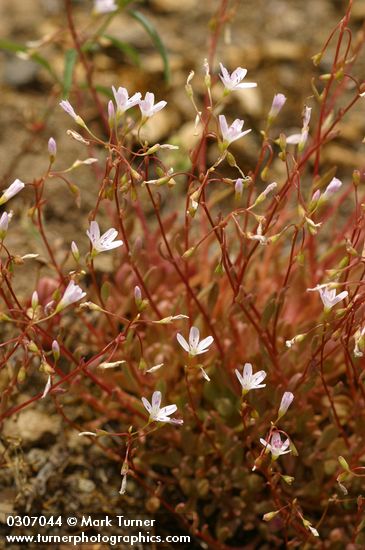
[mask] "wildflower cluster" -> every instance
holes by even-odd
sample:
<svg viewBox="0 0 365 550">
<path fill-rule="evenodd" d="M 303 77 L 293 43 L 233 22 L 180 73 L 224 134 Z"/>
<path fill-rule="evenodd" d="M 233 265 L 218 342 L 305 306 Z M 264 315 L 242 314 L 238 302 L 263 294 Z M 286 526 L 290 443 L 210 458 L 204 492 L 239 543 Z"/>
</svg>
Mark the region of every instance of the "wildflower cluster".
<svg viewBox="0 0 365 550">
<path fill-rule="evenodd" d="M 7 205 L 0 217 L 2 323 L 1 362 L 4 374 L 0 418 L 4 423 L 28 407 L 40 405 L 60 413 L 64 422 L 110 460 L 120 461 L 116 489 L 118 500 L 141 494 L 153 512 L 163 507 L 184 530 L 190 530 L 208 549 L 258 545 L 255 533 L 262 532 L 263 546 L 316 544 L 315 536 L 335 540 L 338 528 L 348 543 L 360 542 L 362 504 L 360 497 L 364 450 L 361 433 L 365 396 L 362 360 L 365 348 L 364 242 L 363 175 L 354 165 L 352 173 L 328 165 L 323 152 L 351 107 L 363 100 L 364 83 L 347 74 L 360 50 L 341 50 L 349 20 L 350 9 L 338 28 L 338 42 L 331 74 L 313 83 L 314 96 L 298 109 L 297 118 L 278 125 L 288 106 L 284 93 L 275 93 L 267 108 L 263 128 L 245 129 L 245 111 L 230 99 L 261 87 L 246 80 L 248 69 L 205 62 L 198 94 L 191 71 L 185 86 L 195 122 L 188 148 L 174 135 L 169 143 L 150 143 L 149 130 L 163 109 L 172 110 L 174 106 L 150 91 L 132 91 L 116 82 L 102 99 L 82 47 L 78 54 L 86 72 L 98 124 L 79 103 L 80 89 L 58 103 L 80 130 L 68 129 L 67 136 L 87 154 L 64 167 L 62 146 L 48 134 L 44 153 L 49 162 L 43 174 L 30 181 L 23 175 L 2 191 L 0 205 Z M 80 227 L 55 239 L 47 231 L 46 205 L 55 199 L 44 191 L 57 186 L 70 192 L 80 213 Z M 9 233 L 15 232 L 20 213 L 7 207 L 32 200 L 25 225 L 28 235 L 38 234 L 34 242 L 30 238 L 23 255 L 11 252 Z M 95 0 L 93 13 L 102 29 L 123 7 L 117 1 Z M 93 209 L 84 208 L 76 169 L 88 171 Z M 20 292 L 16 277 L 34 263 L 37 271 Z M 338 510 L 332 512 L 335 490 L 351 494 L 342 511 L 342 500 L 335 499 Z M 255 156 L 241 154 L 247 147 L 254 151 Z M 302 117 L 298 132 L 290 130 Z M 70 404 L 84 413 L 72 414 Z M 75 52 L 83 38 L 76 36 Z"/>
</svg>

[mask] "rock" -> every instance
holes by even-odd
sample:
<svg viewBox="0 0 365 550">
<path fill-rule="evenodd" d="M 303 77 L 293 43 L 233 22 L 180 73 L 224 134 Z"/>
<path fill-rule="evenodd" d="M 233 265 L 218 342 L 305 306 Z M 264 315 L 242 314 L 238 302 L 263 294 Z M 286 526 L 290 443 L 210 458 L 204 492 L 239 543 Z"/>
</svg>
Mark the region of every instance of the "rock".
<svg viewBox="0 0 365 550">
<path fill-rule="evenodd" d="M 44 435 L 49 434 L 55 435 L 60 431 L 61 419 L 57 416 L 51 416 L 48 414 L 32 409 L 27 409 L 19 413 L 17 417 L 12 417 L 4 423 L 4 432 L 5 436 L 20 437 L 24 443 L 34 443 L 40 441 Z"/>
<path fill-rule="evenodd" d="M 21 87 L 34 82 L 37 78 L 40 66 L 30 59 L 21 59 L 15 56 L 6 57 L 2 77 L 3 82 L 8 85 L 15 88 Z"/>
<path fill-rule="evenodd" d="M 305 56 L 305 47 L 301 44 L 296 43 L 292 41 L 286 40 L 273 39 L 268 41 L 264 43 L 263 48 L 263 52 L 262 56 L 267 60 L 286 60 L 295 61 L 301 59 Z"/>
<path fill-rule="evenodd" d="M 82 478 L 78 480 L 78 486 L 80 491 L 82 492 L 89 493 L 95 490 L 96 485 L 95 484 L 92 480 L 83 478 Z"/>
</svg>

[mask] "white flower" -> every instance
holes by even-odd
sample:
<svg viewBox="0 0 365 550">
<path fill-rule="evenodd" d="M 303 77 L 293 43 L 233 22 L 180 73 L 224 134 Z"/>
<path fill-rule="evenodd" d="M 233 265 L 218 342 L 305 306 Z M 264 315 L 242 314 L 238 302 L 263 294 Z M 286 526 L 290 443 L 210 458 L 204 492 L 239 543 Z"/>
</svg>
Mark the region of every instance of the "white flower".
<svg viewBox="0 0 365 550">
<path fill-rule="evenodd" d="M 230 91 L 247 88 L 252 88 L 257 86 L 257 83 L 240 83 L 245 77 L 247 73 L 247 69 L 239 67 L 229 74 L 228 70 L 224 67 L 222 63 L 220 63 L 221 72 L 220 77 L 226 89 Z"/>
<path fill-rule="evenodd" d="M 300 134 L 294 134 L 286 138 L 286 142 L 289 144 L 298 144 L 299 152 L 303 149 L 308 137 L 309 129 L 309 125 L 311 114 L 311 108 L 305 106 L 305 109 L 303 117 L 303 126 Z"/>
<path fill-rule="evenodd" d="M 167 101 L 161 101 L 155 104 L 155 97 L 153 93 L 147 92 L 144 99 L 139 101 L 139 106 L 143 117 L 148 118 L 153 116 L 167 105 Z"/>
<path fill-rule="evenodd" d="M 324 305 L 325 310 L 329 310 L 337 304 L 348 296 L 348 292 L 344 291 L 336 295 L 336 289 L 329 289 L 329 284 L 322 284 L 315 287 L 307 289 L 307 291 L 318 291 L 320 295 L 322 301 Z"/>
<path fill-rule="evenodd" d="M 262 370 L 257 372 L 253 376 L 252 369 L 252 364 L 246 362 L 243 368 L 243 377 L 240 372 L 236 368 L 235 371 L 236 375 L 242 387 L 242 391 L 243 395 L 249 392 L 250 390 L 262 388 L 266 386 L 266 384 L 260 384 L 266 377 L 266 372 Z"/>
<path fill-rule="evenodd" d="M 98 223 L 95 221 L 91 221 L 89 229 L 86 233 L 90 240 L 92 244 L 92 257 L 104 251 L 108 251 L 123 245 L 123 241 L 119 240 L 115 241 L 114 239 L 117 237 L 118 233 L 114 228 L 111 228 L 105 232 L 101 237 L 100 234 L 100 229 Z"/>
<path fill-rule="evenodd" d="M 4 190 L 2 195 L 0 198 L 0 205 L 1 205 L 5 203 L 14 196 L 22 190 L 25 186 L 25 185 L 21 180 L 17 179 L 16 179 L 9 187 Z"/>
<path fill-rule="evenodd" d="M 171 423 L 182 424 L 184 420 L 176 419 L 172 419 L 168 417 L 177 410 L 177 406 L 175 404 L 167 406 L 161 408 L 161 391 L 155 391 L 152 396 L 152 400 L 151 405 L 146 398 L 142 397 L 142 401 L 144 406 L 149 414 L 149 420 L 152 421 L 164 422 Z"/>
<path fill-rule="evenodd" d="M 260 437 L 260 443 L 265 446 L 267 452 L 271 452 L 272 458 L 274 461 L 281 455 L 291 452 L 289 448 L 290 442 L 288 438 L 284 441 L 281 440 L 281 437 L 279 432 L 276 431 L 272 434 L 270 443 Z"/>
<path fill-rule="evenodd" d="M 206 353 L 209 347 L 215 339 L 211 336 L 207 337 L 201 341 L 199 341 L 200 337 L 200 333 L 197 327 L 192 326 L 190 330 L 189 337 L 189 344 L 185 339 L 179 332 L 177 335 L 177 340 L 184 350 L 188 352 L 191 357 L 201 354 Z"/>
<path fill-rule="evenodd" d="M 62 298 L 56 308 L 56 312 L 59 312 L 67 307 L 72 304 L 80 300 L 86 296 L 86 292 L 84 292 L 72 279 L 68 285 L 64 293 Z"/>
<path fill-rule="evenodd" d="M 283 395 L 280 405 L 278 415 L 278 420 L 283 416 L 285 415 L 292 402 L 294 398 L 294 394 L 290 392 L 285 392 Z"/>
<path fill-rule="evenodd" d="M 117 10 L 118 8 L 117 3 L 116 5 L 115 0 L 94 0 L 94 12 L 97 14 L 103 14 L 112 12 Z"/>
<path fill-rule="evenodd" d="M 119 116 L 132 107 L 138 104 L 141 98 L 141 93 L 136 93 L 129 98 L 127 89 L 123 87 L 119 87 L 117 91 L 113 85 L 112 89 L 117 109 L 117 116 Z"/>
<path fill-rule="evenodd" d="M 86 128 L 86 124 L 85 123 L 81 117 L 77 115 L 72 106 L 68 100 L 62 100 L 59 104 L 65 112 L 71 116 L 75 121 L 78 124 Z"/>
<path fill-rule="evenodd" d="M 249 133 L 251 129 L 242 132 L 243 124 L 244 126 L 244 121 L 239 119 L 235 119 L 233 123 L 228 127 L 227 121 L 225 115 L 219 115 L 219 123 L 224 143 L 226 147 L 234 141 L 239 139 Z"/>
</svg>

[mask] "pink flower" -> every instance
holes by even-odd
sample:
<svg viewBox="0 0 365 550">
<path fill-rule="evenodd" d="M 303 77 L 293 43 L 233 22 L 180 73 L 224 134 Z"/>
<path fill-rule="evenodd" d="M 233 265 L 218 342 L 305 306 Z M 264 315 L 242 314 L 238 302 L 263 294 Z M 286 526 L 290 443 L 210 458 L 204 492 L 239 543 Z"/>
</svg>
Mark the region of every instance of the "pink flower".
<svg viewBox="0 0 365 550">
<path fill-rule="evenodd" d="M 222 63 L 220 63 L 221 72 L 220 77 L 227 91 L 231 91 L 248 88 L 252 88 L 257 86 L 257 83 L 240 83 L 245 77 L 247 73 L 247 69 L 239 67 L 229 74 L 228 70 L 224 67 Z"/>
<path fill-rule="evenodd" d="M 141 98 L 141 93 L 138 92 L 129 98 L 128 92 L 126 88 L 120 86 L 117 90 L 113 85 L 112 89 L 117 109 L 117 116 L 121 115 L 126 111 L 139 103 Z"/>
<path fill-rule="evenodd" d="M 274 96 L 271 108 L 268 116 L 269 120 L 269 121 L 273 121 L 277 116 L 281 110 L 285 103 L 287 98 L 284 94 L 280 93 Z"/>
<path fill-rule="evenodd" d="M 290 442 L 288 438 L 284 441 L 281 440 L 281 436 L 279 432 L 276 431 L 272 434 L 270 443 L 260 437 L 260 443 L 265 446 L 266 452 L 271 452 L 272 458 L 273 460 L 277 460 L 279 456 L 291 452 L 289 448 Z"/>
<path fill-rule="evenodd" d="M 233 142 L 241 138 L 247 134 L 252 130 L 250 129 L 242 132 L 243 124 L 244 126 L 244 121 L 239 119 L 235 119 L 233 123 L 228 127 L 225 115 L 219 115 L 219 123 L 223 139 L 224 145 L 227 147 Z"/>
<path fill-rule="evenodd" d="M 62 298 L 58 304 L 56 308 L 57 313 L 61 311 L 70 305 L 80 300 L 86 296 L 86 292 L 84 292 L 72 279 L 68 285 L 64 293 Z"/>
<path fill-rule="evenodd" d="M 144 99 L 139 102 L 139 106 L 143 117 L 147 118 L 151 117 L 161 110 L 167 105 L 167 101 L 161 101 L 155 104 L 155 97 L 153 93 L 147 92 Z"/>
</svg>

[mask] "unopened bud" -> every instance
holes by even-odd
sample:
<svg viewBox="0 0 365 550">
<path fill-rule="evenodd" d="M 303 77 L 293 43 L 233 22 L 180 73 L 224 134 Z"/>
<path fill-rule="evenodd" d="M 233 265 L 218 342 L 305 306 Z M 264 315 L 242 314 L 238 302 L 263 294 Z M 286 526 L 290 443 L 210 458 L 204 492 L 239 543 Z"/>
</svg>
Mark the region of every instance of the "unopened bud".
<svg viewBox="0 0 365 550">
<path fill-rule="evenodd" d="M 10 217 L 7 212 L 3 212 L 0 219 L 0 239 L 1 241 L 5 238 L 8 228 Z"/>
<path fill-rule="evenodd" d="M 354 170 L 352 176 L 353 183 L 356 187 L 357 186 L 360 184 L 361 180 L 361 175 L 359 170 Z"/>
<path fill-rule="evenodd" d="M 115 110 L 114 105 L 112 100 L 109 100 L 108 105 L 108 120 L 109 126 L 112 130 L 113 129 L 115 121 Z"/>
<path fill-rule="evenodd" d="M 283 94 L 279 93 L 274 96 L 271 108 L 269 113 L 268 118 L 269 123 L 273 121 L 278 115 L 284 105 L 286 101 L 286 96 Z"/>
<path fill-rule="evenodd" d="M 265 514 L 264 513 L 263 520 L 267 522 L 270 521 L 277 516 L 280 512 L 278 511 L 272 511 L 274 512 L 270 512 Z"/>
<path fill-rule="evenodd" d="M 34 291 L 32 295 L 31 304 L 33 311 L 36 310 L 37 307 L 39 303 L 39 300 L 37 291 Z"/>
<path fill-rule="evenodd" d="M 293 393 L 289 392 L 285 392 L 283 395 L 279 409 L 277 420 L 278 420 L 285 415 L 292 402 L 294 398 L 294 397 Z"/>
<path fill-rule="evenodd" d="M 73 257 L 74 258 L 76 262 L 78 262 L 80 258 L 80 255 L 79 250 L 76 243 L 73 241 L 72 240 L 71 246 L 71 250 Z"/>
<path fill-rule="evenodd" d="M 243 180 L 242 178 L 238 178 L 236 181 L 234 189 L 235 189 L 235 199 L 237 202 L 241 200 L 243 192 Z"/>
<path fill-rule="evenodd" d="M 53 163 L 56 157 L 57 151 L 57 147 L 55 139 L 52 137 L 50 137 L 48 141 L 48 150 L 50 158 L 50 162 Z"/>
<path fill-rule="evenodd" d="M 54 360 L 56 361 L 59 359 L 60 355 L 60 348 L 58 343 L 57 340 L 53 340 L 52 345 L 52 349 Z"/>
</svg>

